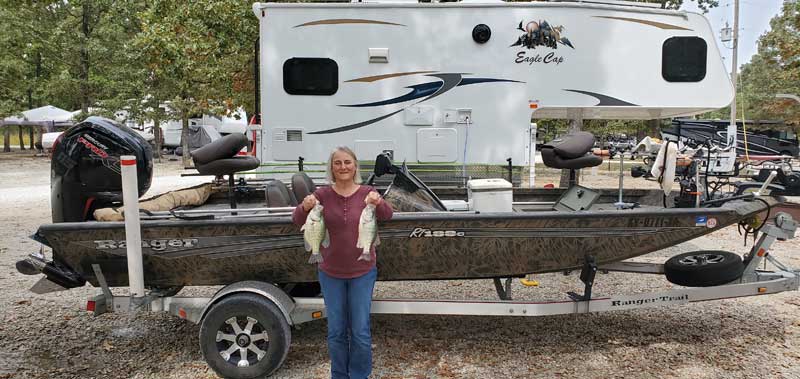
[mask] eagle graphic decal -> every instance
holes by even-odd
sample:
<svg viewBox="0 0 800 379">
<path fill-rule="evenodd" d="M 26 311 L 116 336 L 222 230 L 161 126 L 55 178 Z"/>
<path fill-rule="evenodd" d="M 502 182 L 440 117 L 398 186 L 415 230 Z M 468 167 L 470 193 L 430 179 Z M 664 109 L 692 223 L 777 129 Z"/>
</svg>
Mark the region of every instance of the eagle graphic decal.
<svg viewBox="0 0 800 379">
<path fill-rule="evenodd" d="M 534 49 L 538 46 L 545 46 L 553 49 L 557 49 L 559 43 L 574 49 L 573 45 L 563 34 L 565 27 L 562 25 L 552 26 L 545 20 L 539 20 L 538 22 L 534 21 L 530 21 L 523 27 L 524 21 L 520 21 L 519 25 L 517 29 L 524 32 L 511 47 L 518 46 L 522 46 L 530 49 Z"/>
</svg>

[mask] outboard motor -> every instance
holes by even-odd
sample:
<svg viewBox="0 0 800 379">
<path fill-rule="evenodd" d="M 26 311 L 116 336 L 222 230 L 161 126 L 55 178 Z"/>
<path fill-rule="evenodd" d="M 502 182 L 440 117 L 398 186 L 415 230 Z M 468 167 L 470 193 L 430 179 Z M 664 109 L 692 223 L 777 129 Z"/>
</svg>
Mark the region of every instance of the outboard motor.
<svg viewBox="0 0 800 379">
<path fill-rule="evenodd" d="M 122 202 L 122 187 L 120 165 L 120 156 L 131 155 L 136 157 L 137 163 L 138 196 L 142 196 L 150 187 L 153 169 L 152 150 L 148 142 L 133 130 L 108 119 L 99 117 L 89 117 L 84 121 L 72 127 L 59 137 L 53 149 L 51 165 L 51 205 L 53 222 L 81 222 L 91 219 L 93 210 Z"/>
</svg>

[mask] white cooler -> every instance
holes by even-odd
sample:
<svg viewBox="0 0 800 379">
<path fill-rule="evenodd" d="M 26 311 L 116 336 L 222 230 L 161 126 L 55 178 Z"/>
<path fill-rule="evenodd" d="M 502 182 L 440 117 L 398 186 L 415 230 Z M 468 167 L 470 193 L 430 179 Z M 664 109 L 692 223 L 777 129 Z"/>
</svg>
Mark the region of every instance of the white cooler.
<svg viewBox="0 0 800 379">
<path fill-rule="evenodd" d="M 468 181 L 467 186 L 470 209 L 479 212 L 512 212 L 512 200 L 513 202 L 512 184 L 503 179 L 474 179 Z"/>
</svg>

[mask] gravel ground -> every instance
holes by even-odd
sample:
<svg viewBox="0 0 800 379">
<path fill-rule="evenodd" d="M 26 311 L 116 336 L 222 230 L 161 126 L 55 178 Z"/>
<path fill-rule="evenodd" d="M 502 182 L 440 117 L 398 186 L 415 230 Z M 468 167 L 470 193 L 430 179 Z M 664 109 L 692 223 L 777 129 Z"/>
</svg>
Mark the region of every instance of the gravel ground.
<svg viewBox="0 0 800 379">
<path fill-rule="evenodd" d="M 374 378 L 492 378 L 496 377 L 553 378 L 800 378 L 800 292 L 791 292 L 774 295 L 641 310 L 526 318 L 383 315 L 373 315 Z M 14 262 L 40 247 L 27 237 L 49 219 L 49 160 L 18 153 L 0 155 L 0 174 L 4 179 L 0 189 L 0 222 L 3 226 L 0 244 L 0 378 L 216 378 L 202 358 L 197 341 L 199 326 L 165 314 L 144 313 L 134 315 L 114 314 L 92 317 L 80 308 L 99 290 L 89 287 L 39 296 L 27 291 L 39 277 L 21 275 L 15 271 Z M 291 352 L 276 378 L 325 378 L 329 369 L 325 339 L 325 320 L 306 324 L 293 331 Z M 496 299 L 491 280 L 408 282 L 378 282 L 375 295 L 398 298 Z M 639 258 L 644 261 L 663 262 L 670 256 L 689 250 L 720 248 L 741 253 L 747 250 L 735 227 Z M 516 280 L 513 285 L 514 299 L 563 299 L 566 291 L 582 289 L 576 275 L 549 274 L 538 276 L 541 287 L 524 287 Z M 671 286 L 657 276 L 636 277 L 631 274 L 613 273 L 598 276 L 594 292 L 599 295 L 642 292 Z M 198 178 L 181 178 L 178 162 L 157 163 L 153 193 L 198 182 Z M 797 240 L 777 243 L 772 254 L 791 266 L 800 267 Z M 602 168 L 594 174 L 588 172 L 583 178 L 586 185 L 616 187 L 617 178 Z M 184 289 L 183 294 L 209 293 L 213 288 Z M 628 180 L 629 185 L 650 186 L 654 183 Z M 555 180 L 544 175 L 537 178 L 539 185 Z"/>
</svg>

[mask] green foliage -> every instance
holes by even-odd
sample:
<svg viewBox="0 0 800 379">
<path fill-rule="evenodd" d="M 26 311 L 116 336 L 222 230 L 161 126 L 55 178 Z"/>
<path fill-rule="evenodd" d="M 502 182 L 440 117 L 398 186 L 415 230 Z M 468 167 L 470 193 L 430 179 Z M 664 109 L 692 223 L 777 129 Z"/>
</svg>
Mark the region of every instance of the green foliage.
<svg viewBox="0 0 800 379">
<path fill-rule="evenodd" d="M 752 57 L 751 61 L 741 67 L 738 86 L 737 118 L 754 119 L 784 119 L 790 127 L 796 128 L 800 127 L 800 105 L 795 100 L 775 98 L 778 93 L 800 95 L 800 1 L 786 1 L 781 12 L 770 21 L 771 29 L 760 37 L 757 54 Z M 708 114 L 704 117 L 726 119 L 730 118 L 730 107 Z"/>
</svg>

